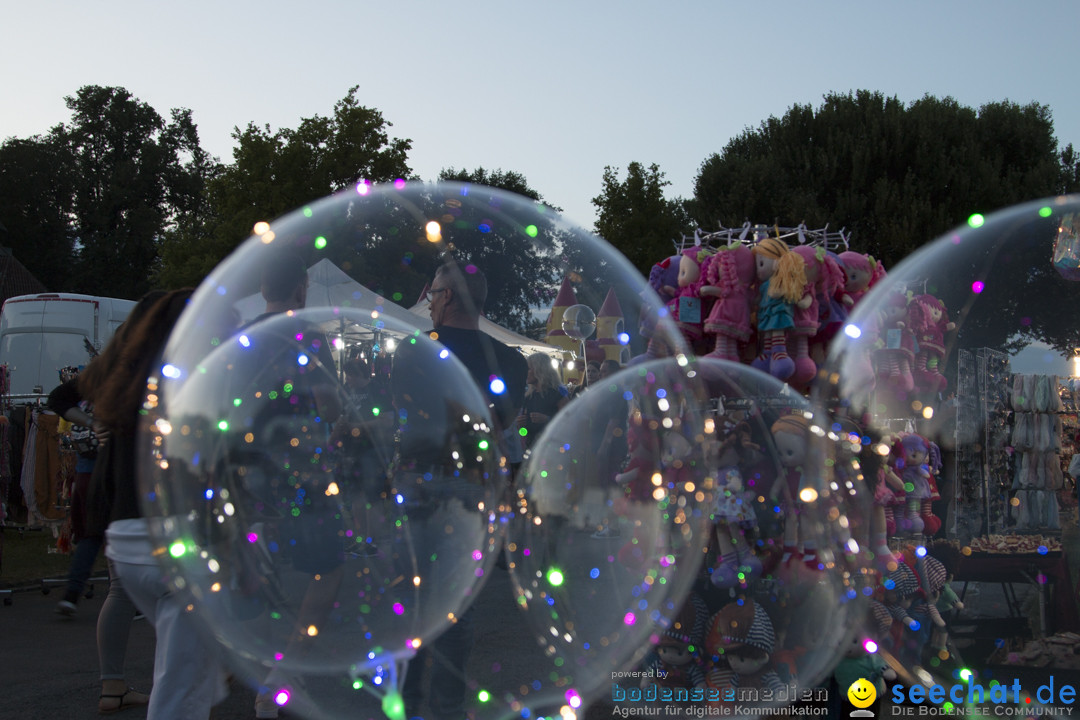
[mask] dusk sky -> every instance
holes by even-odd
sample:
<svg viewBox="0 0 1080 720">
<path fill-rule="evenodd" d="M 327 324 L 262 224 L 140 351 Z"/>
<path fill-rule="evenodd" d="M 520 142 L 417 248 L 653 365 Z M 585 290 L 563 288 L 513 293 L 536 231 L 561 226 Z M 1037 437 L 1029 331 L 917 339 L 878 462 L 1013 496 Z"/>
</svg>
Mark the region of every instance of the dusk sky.
<svg viewBox="0 0 1080 720">
<path fill-rule="evenodd" d="M 62 98 L 89 84 L 122 86 L 166 117 L 175 106 L 192 109 L 204 148 L 224 162 L 232 161 L 232 129 L 253 122 L 276 129 L 296 126 L 303 117 L 328 114 L 354 84 L 362 104 L 379 110 L 392 125 L 391 136 L 413 140 L 408 163 L 421 178 L 433 180 L 442 168 L 515 170 L 571 219 L 591 228 L 605 165 L 624 171 L 630 162 L 656 163 L 669 181 L 668 197 L 690 197 L 700 164 L 738 134 L 799 103 L 819 106 L 825 93 L 869 89 L 910 102 L 930 93 L 974 108 L 991 101 L 1037 102 L 1051 107 L 1059 144 L 1080 144 L 1080 95 L 1076 88 L 1077 53 L 1074 29 L 1080 25 L 1080 3 L 1070 0 L 1024 3 L 1002 0 L 871 2 L 729 2 L 547 1 L 542 3 L 398 1 L 224 2 L 151 3 L 128 0 L 95 2 L 5 2 L 4 38 L 0 45 L 0 138 L 32 136 L 71 118 Z"/>
</svg>

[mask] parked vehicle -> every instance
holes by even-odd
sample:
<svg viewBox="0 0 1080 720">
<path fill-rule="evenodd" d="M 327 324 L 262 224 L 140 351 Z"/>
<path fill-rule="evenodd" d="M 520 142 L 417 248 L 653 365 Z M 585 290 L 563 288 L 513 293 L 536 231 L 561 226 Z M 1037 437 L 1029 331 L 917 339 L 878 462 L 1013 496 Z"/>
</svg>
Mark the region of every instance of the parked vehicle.
<svg viewBox="0 0 1080 720">
<path fill-rule="evenodd" d="M 0 364 L 7 364 L 10 381 L 10 402 L 36 402 L 60 383 L 60 368 L 85 366 L 89 359 L 103 348 L 135 305 L 134 301 L 113 298 L 64 293 L 43 293 L 9 298 L 0 309 Z"/>
</svg>

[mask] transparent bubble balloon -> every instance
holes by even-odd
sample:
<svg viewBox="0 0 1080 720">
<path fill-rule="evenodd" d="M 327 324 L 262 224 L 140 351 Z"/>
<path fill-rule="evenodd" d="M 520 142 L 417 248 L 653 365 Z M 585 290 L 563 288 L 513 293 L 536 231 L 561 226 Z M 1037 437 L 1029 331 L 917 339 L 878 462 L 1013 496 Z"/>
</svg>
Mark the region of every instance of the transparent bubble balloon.
<svg viewBox="0 0 1080 720">
<path fill-rule="evenodd" d="M 588 305 L 578 304 L 567 308 L 563 316 L 562 329 L 569 337 L 579 341 L 589 338 L 596 330 L 596 314 Z"/>
<path fill-rule="evenodd" d="M 548 664 L 516 662 L 517 647 L 537 644 L 524 626 L 507 571 L 495 565 L 513 509 L 510 491 L 518 451 L 513 424 L 523 404 L 528 356 L 539 353 L 559 368 L 561 382 L 580 382 L 580 342 L 562 330 L 567 308 L 584 305 L 595 317 L 597 346 L 615 358 L 678 355 L 685 344 L 638 272 L 608 244 L 533 200 L 473 184 L 361 183 L 277 220 L 254 223 L 254 233 L 199 286 L 170 339 L 148 392 L 140 471 L 143 507 L 170 579 L 262 692 L 276 692 L 294 713 L 317 718 L 424 713 L 446 693 L 428 686 L 432 678 L 453 679 L 466 687 L 466 711 L 496 716 L 525 709 L 486 689 L 491 677 L 518 688 L 548 679 Z M 654 317 L 650 339 L 623 332 L 624 317 Z"/>
<path fill-rule="evenodd" d="M 788 695 L 774 694 L 755 707 L 777 707 L 826 678 L 846 643 L 849 618 L 859 614 L 866 600 L 849 568 L 856 549 L 847 528 L 847 494 L 832 489 L 826 480 L 820 447 L 828 434 L 814 422 L 807 400 L 780 381 L 744 365 L 706 359 L 687 363 L 671 360 L 640 363 L 600 381 L 565 409 L 532 446 L 519 487 L 520 503 L 508 545 L 519 601 L 541 639 L 552 670 L 548 681 L 516 698 L 522 706 L 538 693 L 554 705 L 595 698 L 618 709 L 642 702 L 681 703 L 704 712 L 727 705 L 730 713 L 752 697 L 738 694 L 734 668 L 741 666 L 747 692 L 759 680 L 773 689 L 788 688 Z M 682 696 L 701 681 L 704 692 Z"/>
<path fill-rule="evenodd" d="M 928 244 L 893 268 L 855 306 L 844 330 L 832 346 L 826 369 L 830 379 L 819 390 L 844 417 L 860 426 L 867 444 L 856 462 L 875 498 L 865 532 L 879 563 L 880 577 L 874 596 L 896 619 L 882 649 L 902 671 L 920 679 L 950 675 L 965 668 L 979 674 L 984 657 L 968 657 L 944 636 L 942 627 L 923 599 L 946 593 L 946 578 L 978 579 L 996 562 L 1002 567 L 1025 558 L 1050 565 L 1060 550 L 1062 457 L 1073 451 L 1075 430 L 1066 424 L 1076 405 L 1075 359 L 1080 342 L 1080 328 L 1070 310 L 1080 298 L 1080 200 L 1074 195 L 1027 203 L 986 216 L 972 215 L 967 224 Z M 979 611 L 996 612 L 990 604 Z"/>
</svg>

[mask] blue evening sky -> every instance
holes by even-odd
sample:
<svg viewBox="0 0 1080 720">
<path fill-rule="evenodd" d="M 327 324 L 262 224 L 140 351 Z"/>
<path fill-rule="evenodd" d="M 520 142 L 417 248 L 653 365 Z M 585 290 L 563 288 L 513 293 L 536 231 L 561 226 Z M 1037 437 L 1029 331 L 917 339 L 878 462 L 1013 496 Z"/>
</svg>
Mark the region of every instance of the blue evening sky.
<svg viewBox="0 0 1080 720">
<path fill-rule="evenodd" d="M 976 108 L 987 101 L 1039 102 L 1052 108 L 1058 142 L 1080 144 L 1080 98 L 1075 30 L 1080 24 L 1080 3 L 1070 0 L 1020 2 L 1001 0 L 906 0 L 902 2 L 660 2 L 575 0 L 436 2 L 432 0 L 191 1 L 183 2 L 45 0 L 5 4 L 0 57 L 0 138 L 36 135 L 71 117 L 62 100 L 85 84 L 122 85 L 165 117 L 173 106 L 192 109 L 204 148 L 224 161 L 231 160 L 232 128 L 252 122 L 294 128 L 302 117 L 329 114 L 351 85 L 360 85 L 359 101 L 384 113 L 394 137 L 411 138 L 410 166 L 426 180 L 446 167 L 515 170 L 571 219 L 591 228 L 604 167 L 657 163 L 670 182 L 669 197 L 690 197 L 700 164 L 743 130 L 798 103 L 818 106 L 826 92 L 871 89 L 910 102 L 928 93 Z"/>
</svg>

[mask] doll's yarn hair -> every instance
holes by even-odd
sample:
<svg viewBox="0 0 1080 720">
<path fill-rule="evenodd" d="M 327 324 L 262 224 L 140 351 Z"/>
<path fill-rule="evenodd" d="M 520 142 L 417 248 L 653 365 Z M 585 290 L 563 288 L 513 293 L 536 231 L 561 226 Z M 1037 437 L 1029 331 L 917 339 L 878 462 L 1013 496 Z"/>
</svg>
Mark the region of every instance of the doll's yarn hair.
<svg viewBox="0 0 1080 720">
<path fill-rule="evenodd" d="M 949 318 L 946 306 L 940 299 L 933 295 L 928 293 L 919 295 L 914 298 L 916 304 L 926 312 L 927 320 L 928 324 L 932 322 L 929 316 L 929 310 L 934 309 L 941 312 L 941 318 L 936 323 L 943 326 L 949 322 Z"/>
<path fill-rule="evenodd" d="M 649 284 L 652 289 L 663 297 L 664 296 L 663 289 L 664 285 L 673 286 L 677 284 L 679 256 L 671 256 L 660 262 L 653 265 L 650 271 L 649 280 Z"/>
<path fill-rule="evenodd" d="M 844 287 L 846 280 L 843 270 L 835 256 L 827 252 L 822 261 L 822 267 L 819 273 L 819 286 L 827 297 L 831 297 L 842 288 Z"/>
<path fill-rule="evenodd" d="M 796 303 L 801 299 L 806 282 L 805 263 L 799 255 L 791 252 L 785 242 L 778 238 L 766 237 L 757 243 L 752 250 L 756 254 L 776 260 L 776 265 L 771 279 L 768 293 L 770 297 L 782 299 L 789 303 Z"/>
<path fill-rule="evenodd" d="M 804 438 L 808 437 L 809 433 L 809 419 L 801 414 L 790 414 L 781 417 L 773 423 L 770 429 L 773 434 L 782 433 L 786 433 L 800 436 Z"/>
<path fill-rule="evenodd" d="M 845 268 L 855 269 L 869 273 L 870 279 L 867 288 L 868 290 L 887 275 L 883 264 L 876 260 L 872 256 L 852 251 L 845 251 L 838 256 L 840 261 Z"/>
<path fill-rule="evenodd" d="M 709 257 L 713 255 L 715 251 L 710 248 L 702 246 L 696 246 L 684 249 L 681 254 L 681 255 L 689 258 L 699 265 L 700 265 Z"/>
</svg>

